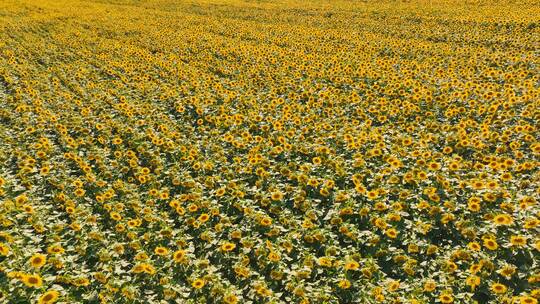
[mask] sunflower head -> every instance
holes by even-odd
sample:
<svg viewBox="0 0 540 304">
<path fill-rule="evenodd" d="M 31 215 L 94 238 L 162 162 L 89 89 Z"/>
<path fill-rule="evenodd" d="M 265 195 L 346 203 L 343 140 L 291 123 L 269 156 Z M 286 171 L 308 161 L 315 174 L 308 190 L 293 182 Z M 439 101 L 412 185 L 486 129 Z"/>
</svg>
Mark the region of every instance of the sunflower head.
<svg viewBox="0 0 540 304">
<path fill-rule="evenodd" d="M 192 282 L 192 287 L 196 289 L 200 289 L 204 287 L 205 283 L 206 282 L 202 279 L 197 279 Z"/>
<path fill-rule="evenodd" d="M 49 290 L 41 295 L 38 300 L 38 304 L 50 304 L 54 303 L 58 300 L 59 296 L 60 295 L 58 291 L 54 290 Z"/>
<path fill-rule="evenodd" d="M 30 263 L 32 267 L 37 268 L 39 268 L 46 264 L 46 256 L 42 254 L 34 254 L 30 259 Z"/>
<path fill-rule="evenodd" d="M 23 283 L 27 286 L 30 287 L 38 288 L 42 286 L 43 282 L 41 277 L 39 275 L 35 274 L 24 274 L 22 278 Z"/>
</svg>

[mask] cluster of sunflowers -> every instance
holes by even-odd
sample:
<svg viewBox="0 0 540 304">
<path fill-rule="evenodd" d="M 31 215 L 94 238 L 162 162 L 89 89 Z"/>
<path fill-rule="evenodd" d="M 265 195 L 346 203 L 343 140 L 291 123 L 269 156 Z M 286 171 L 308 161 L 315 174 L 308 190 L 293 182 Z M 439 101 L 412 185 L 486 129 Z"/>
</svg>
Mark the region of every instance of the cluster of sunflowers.
<svg viewBox="0 0 540 304">
<path fill-rule="evenodd" d="M 500 303 L 537 304 L 540 297 L 540 131 L 540 22 L 540 5 L 534 1 L 448 1 L 204 0 L 190 2 L 167 0 L 1 0 L 0 5 L 0 303 Z"/>
</svg>

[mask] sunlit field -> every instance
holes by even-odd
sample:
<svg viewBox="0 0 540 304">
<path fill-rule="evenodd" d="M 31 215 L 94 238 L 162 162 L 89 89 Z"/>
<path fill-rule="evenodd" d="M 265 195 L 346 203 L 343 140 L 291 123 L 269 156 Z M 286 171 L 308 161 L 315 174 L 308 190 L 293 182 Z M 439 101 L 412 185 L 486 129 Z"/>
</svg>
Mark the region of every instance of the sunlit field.
<svg viewBox="0 0 540 304">
<path fill-rule="evenodd" d="M 426 1 L 290 0 L 0 0 L 0 303 L 227 303 L 299 303 L 303 304 L 366 303 L 482 303 L 537 304 L 540 296 L 540 3 L 535 1 L 441 0 Z"/>
</svg>

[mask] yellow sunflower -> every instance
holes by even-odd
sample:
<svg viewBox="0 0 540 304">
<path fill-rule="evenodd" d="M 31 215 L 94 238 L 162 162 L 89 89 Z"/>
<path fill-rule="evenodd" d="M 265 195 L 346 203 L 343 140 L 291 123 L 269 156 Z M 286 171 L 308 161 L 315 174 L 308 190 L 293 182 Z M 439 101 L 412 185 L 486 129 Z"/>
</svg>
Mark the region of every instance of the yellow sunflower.
<svg viewBox="0 0 540 304">
<path fill-rule="evenodd" d="M 29 260 L 32 267 L 36 268 L 40 268 L 44 265 L 46 264 L 46 255 L 41 254 L 37 253 L 39 254 L 34 254 Z"/>
<path fill-rule="evenodd" d="M 54 290 L 49 290 L 41 295 L 38 300 L 38 304 L 50 304 L 54 303 L 58 300 L 59 296 L 60 295 L 58 291 Z"/>
</svg>

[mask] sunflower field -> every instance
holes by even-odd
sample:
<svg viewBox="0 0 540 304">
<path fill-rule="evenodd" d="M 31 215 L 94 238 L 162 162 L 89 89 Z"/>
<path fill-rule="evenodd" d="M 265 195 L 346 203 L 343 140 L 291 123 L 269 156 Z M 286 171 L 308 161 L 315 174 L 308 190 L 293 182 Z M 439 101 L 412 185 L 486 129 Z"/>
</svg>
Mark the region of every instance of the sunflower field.
<svg viewBox="0 0 540 304">
<path fill-rule="evenodd" d="M 100 0 L 0 0 L 0 303 L 254 303 L 406 303 L 492 303 L 537 304 L 540 298 L 540 2 L 528 0 Z"/>
</svg>

